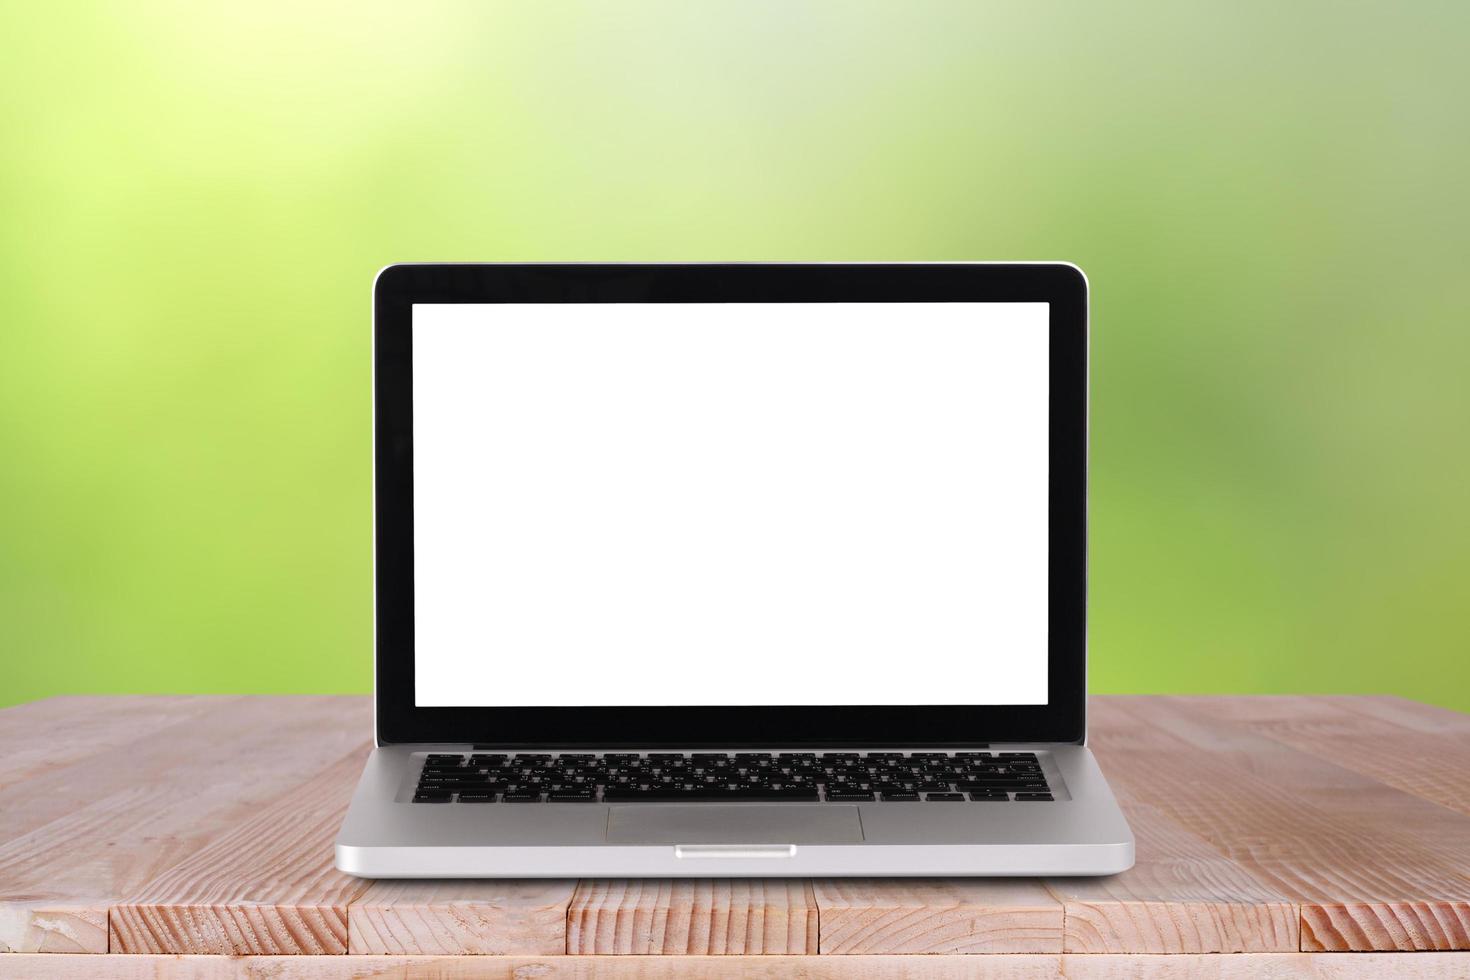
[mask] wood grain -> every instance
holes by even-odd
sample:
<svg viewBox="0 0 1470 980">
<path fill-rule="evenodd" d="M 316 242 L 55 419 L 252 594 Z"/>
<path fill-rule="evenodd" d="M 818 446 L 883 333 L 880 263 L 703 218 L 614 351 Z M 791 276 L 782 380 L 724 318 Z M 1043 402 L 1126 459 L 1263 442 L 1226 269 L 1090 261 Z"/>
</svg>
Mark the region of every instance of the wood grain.
<svg viewBox="0 0 1470 980">
<path fill-rule="evenodd" d="M 574 880 L 502 881 L 380 881 L 373 884 L 348 907 L 348 952 L 354 954 L 563 954 L 567 947 L 567 910 L 578 883 Z"/>
<path fill-rule="evenodd" d="M 110 908 L 240 824 L 265 805 L 298 786 L 352 750 L 366 751 L 371 711 L 362 698 L 198 698 L 201 709 L 184 724 L 163 726 L 130 741 L 131 716 L 126 711 L 113 716 L 118 730 L 111 736 L 99 732 L 97 753 L 44 768 L 7 790 L 0 830 L 0 949 L 107 952 L 107 936 L 85 923 L 105 923 Z M 13 744 L 25 753 L 50 737 L 53 726 L 45 723 Z"/>
<path fill-rule="evenodd" d="M 627 957 L 326 957 L 276 956 L 242 957 L 141 955 L 108 958 L 106 976 L 114 980 L 417 980 L 717 980 L 780 980 L 791 977 L 813 980 L 953 980 L 983 977 L 998 980 L 1222 980 L 1383 980 L 1461 980 L 1470 974 L 1470 953 L 1390 953 L 1334 954 L 1277 953 L 1228 955 L 1075 955 L 1037 954 L 832 957 L 775 956 L 757 957 L 685 956 Z M 78 955 L 15 955 L 0 957 L 0 980 L 94 980 L 98 975 L 98 958 Z"/>
<path fill-rule="evenodd" d="M 1470 735 L 1470 714 L 1392 696 L 1317 696 L 1309 700 L 1324 702 L 1353 713 L 1368 715 L 1400 726 L 1408 730 L 1426 733 L 1465 736 Z M 1217 700 L 1254 700 L 1230 698 Z"/>
<path fill-rule="evenodd" d="M 817 952 L 818 916 L 810 882 L 798 879 L 667 879 L 621 880 L 582 881 L 573 897 L 567 915 L 567 953 L 572 954 L 760 954 Z"/>
<path fill-rule="evenodd" d="M 1247 726 L 1253 731 L 1321 759 L 1460 812 L 1470 814 L 1470 718 L 1425 706 L 1422 712 L 1406 712 L 1386 699 L 1344 698 L 1264 697 L 1256 698 L 1180 698 L 1181 703 L 1208 716 Z"/>
<path fill-rule="evenodd" d="M 332 843 L 368 754 L 365 749 L 355 751 L 222 833 L 110 910 L 111 951 L 116 953 L 345 954 L 348 947 L 348 903 L 369 888 L 367 882 L 336 871 Z"/>
<path fill-rule="evenodd" d="M 226 698 L 172 696 L 103 697 L 97 696 L 62 696 L 12 707 L 0 712 L 0 789 L 46 770 L 52 770 L 144 738 L 161 729 L 187 722 L 231 701 Z"/>
<path fill-rule="evenodd" d="M 1075 953 L 1223 953 L 1291 951 L 1299 950 L 1299 911 L 1296 904 L 1151 805 L 1124 798 L 1120 800 L 1136 838 L 1136 867 L 1110 878 L 1051 878 L 1046 885 L 1065 906 L 1064 951 Z"/>
<path fill-rule="evenodd" d="M 1161 698 L 1124 698 L 1099 703 L 1090 720 L 1109 781 L 1133 798 L 1145 800 L 1300 906 L 1301 946 L 1307 950 L 1437 950 L 1470 948 L 1470 876 L 1470 824 L 1463 815 L 1276 742 L 1243 726 L 1215 719 L 1184 702 Z"/>
<path fill-rule="evenodd" d="M 814 880 L 813 891 L 819 913 L 821 954 L 1040 952 L 1062 951 L 1063 909 L 1061 903 L 1041 885 L 1030 881 L 991 881 L 975 879 L 851 879 Z"/>
</svg>

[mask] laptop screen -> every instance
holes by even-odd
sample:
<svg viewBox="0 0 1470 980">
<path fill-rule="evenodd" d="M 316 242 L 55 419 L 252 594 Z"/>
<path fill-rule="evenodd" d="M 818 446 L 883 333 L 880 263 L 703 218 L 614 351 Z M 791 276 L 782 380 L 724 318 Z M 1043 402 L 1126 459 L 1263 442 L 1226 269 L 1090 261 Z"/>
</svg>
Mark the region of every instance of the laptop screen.
<svg viewBox="0 0 1470 980">
<path fill-rule="evenodd" d="M 415 305 L 412 311 L 415 704 L 421 707 L 724 705 L 1034 705 L 1047 703 L 1048 307 L 1045 303 Z"/>
</svg>

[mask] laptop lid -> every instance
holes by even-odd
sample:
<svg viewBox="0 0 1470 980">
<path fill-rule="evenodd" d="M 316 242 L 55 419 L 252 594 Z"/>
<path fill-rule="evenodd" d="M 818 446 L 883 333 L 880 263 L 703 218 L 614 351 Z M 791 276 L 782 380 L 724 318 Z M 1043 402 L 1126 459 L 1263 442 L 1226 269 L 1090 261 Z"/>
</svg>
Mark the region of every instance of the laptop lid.
<svg viewBox="0 0 1470 980">
<path fill-rule="evenodd" d="M 392 265 L 374 286 L 376 720 L 378 741 L 565 746 L 958 745 L 1082 741 L 1085 731 L 1087 282 L 1071 264 L 957 264 Z"/>
</svg>

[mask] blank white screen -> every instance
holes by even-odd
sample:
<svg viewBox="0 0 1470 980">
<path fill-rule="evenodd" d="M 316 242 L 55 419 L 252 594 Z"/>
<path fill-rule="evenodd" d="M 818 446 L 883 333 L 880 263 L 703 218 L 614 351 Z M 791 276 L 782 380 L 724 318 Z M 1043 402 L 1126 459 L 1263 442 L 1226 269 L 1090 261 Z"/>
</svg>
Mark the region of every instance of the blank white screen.
<svg viewBox="0 0 1470 980">
<path fill-rule="evenodd" d="M 419 706 L 1042 704 L 1047 698 L 1048 310 L 1046 304 L 935 304 L 777 304 L 415 305 L 413 315 L 415 699 Z"/>
</svg>

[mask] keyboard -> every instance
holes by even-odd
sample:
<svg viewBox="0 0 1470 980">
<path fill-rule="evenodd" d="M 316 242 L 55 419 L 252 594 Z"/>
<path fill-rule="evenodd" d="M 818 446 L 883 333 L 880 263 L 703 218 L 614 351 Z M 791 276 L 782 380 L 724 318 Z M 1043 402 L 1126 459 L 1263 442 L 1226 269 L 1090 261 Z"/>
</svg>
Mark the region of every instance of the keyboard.
<svg viewBox="0 0 1470 980">
<path fill-rule="evenodd" d="M 592 803 L 690 801 L 891 802 L 1035 802 L 1055 799 L 1034 752 L 967 752 L 677 753 L 427 754 L 412 799 L 416 804 L 573 802 Z"/>
</svg>

